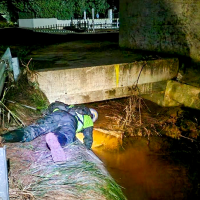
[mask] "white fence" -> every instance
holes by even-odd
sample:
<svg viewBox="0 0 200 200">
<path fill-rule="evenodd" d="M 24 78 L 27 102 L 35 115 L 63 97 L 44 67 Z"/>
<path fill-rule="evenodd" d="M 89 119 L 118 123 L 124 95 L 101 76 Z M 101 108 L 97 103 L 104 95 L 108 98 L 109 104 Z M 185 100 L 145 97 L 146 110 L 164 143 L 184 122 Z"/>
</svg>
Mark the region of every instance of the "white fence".
<svg viewBox="0 0 200 200">
<path fill-rule="evenodd" d="M 118 17 L 117 19 L 104 18 L 106 19 L 85 19 L 87 20 L 82 19 L 66 20 L 59 20 L 55 18 L 35 18 L 33 19 L 19 19 L 18 24 L 19 22 L 19 27 L 24 28 L 42 28 L 48 26 L 55 25 L 59 26 L 64 25 L 68 26 L 71 24 L 72 24 L 76 25 L 80 23 L 83 24 L 85 23 L 90 24 L 108 24 L 117 23 L 119 26 L 119 21 Z"/>
<path fill-rule="evenodd" d="M 20 29 L 21 28 L 36 28 L 48 25 L 57 24 L 57 21 L 59 21 L 55 18 L 34 18 L 32 19 L 19 19 L 18 21 Z"/>
<path fill-rule="evenodd" d="M 34 31 L 38 32 L 55 33 L 62 33 L 81 32 L 92 32 L 105 31 L 118 30 L 119 28 L 119 20 L 117 19 L 110 23 L 106 19 L 105 21 L 101 20 L 97 21 L 91 20 L 76 20 L 70 21 L 69 19 L 68 23 L 63 23 L 41 26 L 34 28 Z M 64 22 L 63 20 L 62 22 Z"/>
<path fill-rule="evenodd" d="M 41 18 L 23 19 L 19 19 L 18 22 L 20 28 L 24 28 L 33 29 L 38 32 L 60 32 L 58 33 L 65 32 L 94 32 L 99 29 L 99 30 L 104 29 L 119 29 L 119 19 L 113 19 L 113 13 L 112 9 L 108 9 L 108 18 L 101 19 L 100 20 L 96 12 L 96 19 L 95 16 L 95 11 L 93 7 L 92 10 L 92 17 L 91 19 L 87 18 L 87 14 L 85 10 L 83 19 L 59 20 L 56 18 Z"/>
</svg>

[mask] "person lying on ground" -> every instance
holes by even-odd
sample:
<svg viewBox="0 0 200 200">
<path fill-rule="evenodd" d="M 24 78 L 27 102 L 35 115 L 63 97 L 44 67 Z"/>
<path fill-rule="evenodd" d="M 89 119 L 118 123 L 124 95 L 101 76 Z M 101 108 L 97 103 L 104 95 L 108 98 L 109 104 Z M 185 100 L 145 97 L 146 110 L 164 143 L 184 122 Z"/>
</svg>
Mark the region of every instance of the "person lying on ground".
<svg viewBox="0 0 200 200">
<path fill-rule="evenodd" d="M 91 149 L 93 141 L 93 123 L 98 119 L 98 114 L 96 110 L 91 108 L 88 108 L 82 105 L 68 105 L 58 101 L 57 101 L 49 105 L 48 109 L 44 112 L 44 117 L 38 120 L 34 124 L 8 132 L 1 136 L 4 143 L 5 142 L 29 142 L 33 140 L 39 136 L 46 134 L 46 141 L 51 151 L 52 157 L 55 162 L 61 162 L 67 160 L 66 156 L 62 147 L 63 147 L 75 141 L 76 137 L 76 133 L 82 132 L 84 136 L 83 142 L 87 149 Z"/>
</svg>

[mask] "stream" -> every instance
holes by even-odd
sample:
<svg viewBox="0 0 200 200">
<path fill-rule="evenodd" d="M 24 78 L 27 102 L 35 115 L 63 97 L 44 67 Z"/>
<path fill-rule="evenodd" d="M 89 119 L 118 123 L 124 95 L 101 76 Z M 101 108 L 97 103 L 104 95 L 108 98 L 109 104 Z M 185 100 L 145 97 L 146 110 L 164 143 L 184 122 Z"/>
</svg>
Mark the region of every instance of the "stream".
<svg viewBox="0 0 200 200">
<path fill-rule="evenodd" d="M 150 144 L 146 137 L 133 137 L 127 138 L 123 143 L 122 148 L 115 147 L 111 149 L 107 147 L 114 145 L 114 140 L 112 136 L 104 136 L 103 145 L 98 145 L 92 149 L 98 157 L 104 162 L 105 166 L 108 171 L 118 184 L 122 186 L 122 189 L 128 200 L 167 200 L 200 199 L 200 165 L 198 145 L 194 142 L 183 139 L 177 140 L 165 137 L 150 137 Z M 95 136 L 95 135 L 100 133 L 94 134 L 94 142 L 100 137 Z M 101 136 L 101 143 L 103 136 Z"/>
</svg>

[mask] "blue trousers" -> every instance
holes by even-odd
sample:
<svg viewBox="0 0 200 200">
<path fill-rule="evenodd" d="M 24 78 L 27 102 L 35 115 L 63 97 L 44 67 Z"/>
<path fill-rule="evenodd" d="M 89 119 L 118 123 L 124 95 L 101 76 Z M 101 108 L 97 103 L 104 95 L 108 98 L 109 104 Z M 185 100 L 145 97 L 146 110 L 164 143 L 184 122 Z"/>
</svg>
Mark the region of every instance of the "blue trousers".
<svg viewBox="0 0 200 200">
<path fill-rule="evenodd" d="M 3 139 L 4 137 L 5 142 L 29 142 L 33 140 L 39 136 L 52 132 L 57 136 L 59 143 L 63 146 L 73 142 L 76 138 L 77 120 L 74 116 L 65 111 L 63 111 L 59 110 L 52 113 L 40 119 L 35 123 L 29 126 L 12 131 L 8 132 L 9 133 L 4 134 Z"/>
</svg>

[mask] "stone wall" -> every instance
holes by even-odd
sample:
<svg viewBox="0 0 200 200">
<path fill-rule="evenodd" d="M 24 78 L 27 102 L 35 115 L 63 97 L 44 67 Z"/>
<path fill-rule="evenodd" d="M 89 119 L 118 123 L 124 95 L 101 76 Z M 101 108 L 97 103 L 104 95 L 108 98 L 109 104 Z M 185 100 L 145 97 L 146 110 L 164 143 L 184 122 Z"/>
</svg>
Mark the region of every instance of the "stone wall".
<svg viewBox="0 0 200 200">
<path fill-rule="evenodd" d="M 182 56 L 186 56 L 191 57 L 193 61 L 198 62 L 200 61 L 200 47 L 199 43 L 200 37 L 200 29 L 198 24 L 200 21 L 200 1 L 196 0 L 126 0 L 120 0 L 120 28 L 119 45 L 122 47 L 160 52 L 168 53 L 173 54 L 178 54 Z"/>
</svg>

